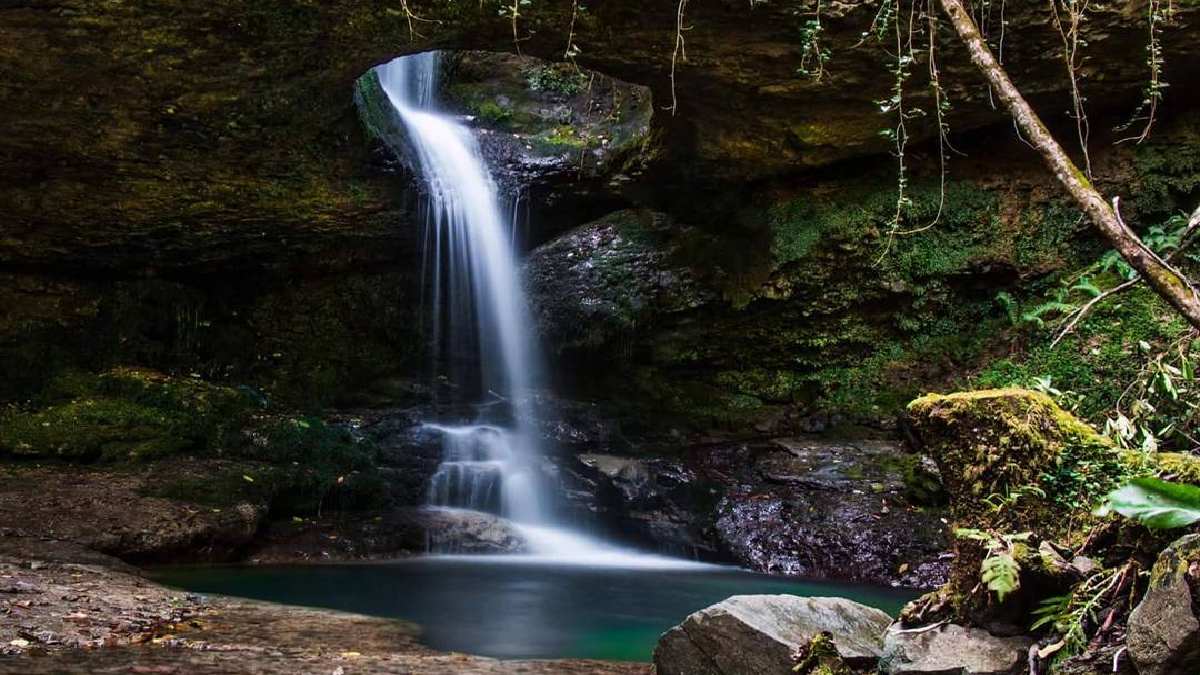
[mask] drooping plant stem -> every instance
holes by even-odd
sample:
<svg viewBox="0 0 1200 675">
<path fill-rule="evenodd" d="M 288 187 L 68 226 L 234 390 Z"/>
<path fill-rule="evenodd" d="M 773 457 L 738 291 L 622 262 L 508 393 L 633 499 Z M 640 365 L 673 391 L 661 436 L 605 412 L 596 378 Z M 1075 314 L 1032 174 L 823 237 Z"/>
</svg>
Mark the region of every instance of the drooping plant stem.
<svg viewBox="0 0 1200 675">
<path fill-rule="evenodd" d="M 1019 130 L 1039 153 L 1055 177 L 1123 259 L 1145 279 L 1152 289 L 1181 314 L 1192 325 L 1200 329 L 1200 295 L 1186 277 L 1146 246 L 1069 157 L 1025 99 L 996 59 L 961 0 L 940 0 L 943 9 L 968 50 L 972 61 L 979 69 L 1012 116 Z"/>
</svg>

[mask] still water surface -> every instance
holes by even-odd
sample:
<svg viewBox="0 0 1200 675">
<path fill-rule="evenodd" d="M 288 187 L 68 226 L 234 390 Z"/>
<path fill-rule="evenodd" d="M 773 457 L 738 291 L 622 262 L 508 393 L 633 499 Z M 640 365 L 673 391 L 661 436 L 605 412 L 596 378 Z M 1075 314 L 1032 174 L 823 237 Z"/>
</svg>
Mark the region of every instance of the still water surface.
<svg viewBox="0 0 1200 675">
<path fill-rule="evenodd" d="M 294 566 L 217 566 L 158 569 L 153 576 L 161 583 L 201 593 L 212 593 L 405 619 L 421 625 L 425 643 L 436 649 L 510 658 L 582 658 L 647 661 L 660 634 L 694 611 L 736 594 L 792 594 L 802 596 L 843 596 L 895 614 L 915 593 L 886 588 L 804 581 L 754 574 L 729 567 L 697 565 L 681 569 L 630 569 L 554 564 L 496 558 L 427 557 L 387 563 L 341 564 Z"/>
</svg>

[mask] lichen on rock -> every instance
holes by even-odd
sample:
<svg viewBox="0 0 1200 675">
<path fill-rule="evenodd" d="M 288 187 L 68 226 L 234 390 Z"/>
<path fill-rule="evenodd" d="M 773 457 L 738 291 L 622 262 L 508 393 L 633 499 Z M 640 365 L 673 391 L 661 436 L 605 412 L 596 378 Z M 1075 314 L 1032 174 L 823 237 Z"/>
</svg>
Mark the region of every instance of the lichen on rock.
<svg viewBox="0 0 1200 675">
<path fill-rule="evenodd" d="M 249 393 L 188 377 L 176 378 L 145 369 L 117 368 L 96 376 L 68 372 L 54 380 L 44 393 L 45 407 L 33 411 L 11 410 L 0 416 L 0 451 L 19 457 L 39 457 L 89 461 L 144 461 L 188 451 L 220 446 L 256 405 Z"/>
<path fill-rule="evenodd" d="M 927 395 L 909 404 L 909 417 L 916 439 L 937 463 L 949 496 L 955 527 L 983 532 L 993 537 L 1021 535 L 1026 539 L 1013 543 L 1010 554 L 1020 567 L 1020 588 L 1024 590 L 1000 602 L 980 582 L 981 564 L 989 554 L 984 541 L 958 537 L 948 585 L 906 608 L 907 621 L 924 621 L 946 615 L 973 625 L 996 623 L 1020 625 L 1042 592 L 1064 582 L 1057 570 L 1036 551 L 1040 541 L 1069 543 L 1081 537 L 1092 520 L 1091 506 L 1130 473 L 1130 467 L 1108 441 L 1041 393 L 1011 389 Z"/>
</svg>

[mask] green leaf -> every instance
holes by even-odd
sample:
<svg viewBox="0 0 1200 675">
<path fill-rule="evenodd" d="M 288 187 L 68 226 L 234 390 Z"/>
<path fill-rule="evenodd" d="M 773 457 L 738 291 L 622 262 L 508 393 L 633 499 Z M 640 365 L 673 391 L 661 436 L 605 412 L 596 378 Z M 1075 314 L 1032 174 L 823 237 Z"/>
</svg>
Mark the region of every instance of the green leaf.
<svg viewBox="0 0 1200 675">
<path fill-rule="evenodd" d="M 981 578 L 988 588 L 997 594 L 998 600 L 1002 603 L 1006 595 L 1020 588 L 1019 578 L 1020 565 L 1009 553 L 999 553 L 985 558 L 981 565 Z"/>
<path fill-rule="evenodd" d="M 1113 511 L 1136 520 L 1153 529 L 1169 529 L 1187 526 L 1200 520 L 1200 488 L 1193 485 L 1174 483 L 1150 477 L 1134 478 L 1126 485 L 1110 493 L 1098 511 L 1099 516 Z"/>
<path fill-rule="evenodd" d="M 1044 625 L 1056 623 L 1069 610 L 1071 598 L 1070 595 L 1061 595 L 1047 598 L 1041 601 L 1038 608 L 1032 611 L 1032 615 L 1038 619 L 1031 625 L 1030 629 L 1035 630 Z"/>
</svg>

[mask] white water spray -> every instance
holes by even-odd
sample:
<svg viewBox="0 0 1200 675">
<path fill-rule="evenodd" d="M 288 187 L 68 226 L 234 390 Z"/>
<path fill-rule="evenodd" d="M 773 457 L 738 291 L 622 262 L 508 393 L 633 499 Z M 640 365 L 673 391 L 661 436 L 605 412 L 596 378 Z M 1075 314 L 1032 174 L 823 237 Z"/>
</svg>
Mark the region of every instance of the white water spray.
<svg viewBox="0 0 1200 675">
<path fill-rule="evenodd" d="M 641 555 L 599 542 L 563 527 L 552 519 L 536 430 L 529 427 L 532 416 L 525 403 L 538 375 L 539 364 L 528 329 L 531 321 L 517 273 L 513 234 L 506 231 L 496 190 L 473 134 L 451 117 L 437 113 L 434 102 L 439 55 L 429 52 L 400 58 L 375 68 L 381 85 L 404 124 L 429 195 L 433 301 L 435 311 L 447 312 L 446 320 L 435 320 L 436 340 L 462 341 L 465 334 L 478 339 L 484 389 L 510 401 L 516 422 L 512 430 L 488 425 L 456 426 L 427 425 L 443 434 L 444 458 L 431 482 L 429 500 L 433 506 L 499 513 L 513 521 L 529 543 L 535 558 L 545 561 L 624 566 L 658 566 L 689 563 L 658 556 Z M 439 333 L 444 324 L 450 335 Z M 528 560 L 530 556 L 509 557 Z"/>
</svg>

